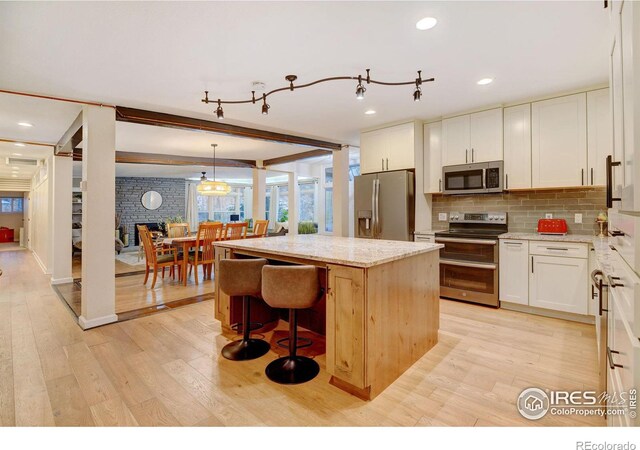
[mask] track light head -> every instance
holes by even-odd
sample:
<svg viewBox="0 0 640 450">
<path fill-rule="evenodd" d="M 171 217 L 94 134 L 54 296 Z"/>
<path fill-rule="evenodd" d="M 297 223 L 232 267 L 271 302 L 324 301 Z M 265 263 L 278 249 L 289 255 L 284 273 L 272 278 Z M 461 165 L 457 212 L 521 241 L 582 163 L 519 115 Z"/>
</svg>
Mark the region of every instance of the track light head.
<svg viewBox="0 0 640 450">
<path fill-rule="evenodd" d="M 201 181 L 207 181 L 206 172 L 201 172 L 202 174 Z"/>
<path fill-rule="evenodd" d="M 223 109 L 221 105 L 221 101 L 219 99 L 218 101 L 218 106 L 216 110 L 216 114 L 217 118 L 221 120 L 224 119 L 224 113 Z"/>
<path fill-rule="evenodd" d="M 359 101 L 360 100 L 364 99 L 364 96 L 366 89 L 360 82 L 357 86 L 356 91 L 356 97 Z"/>
<path fill-rule="evenodd" d="M 413 98 L 415 102 L 417 102 L 421 100 L 421 89 L 418 87 L 416 87 L 416 89 L 413 94 Z"/>
<path fill-rule="evenodd" d="M 269 109 L 270 109 L 270 105 L 267 104 L 266 99 L 266 94 L 263 94 L 263 98 L 262 113 L 264 115 L 268 115 Z"/>
</svg>

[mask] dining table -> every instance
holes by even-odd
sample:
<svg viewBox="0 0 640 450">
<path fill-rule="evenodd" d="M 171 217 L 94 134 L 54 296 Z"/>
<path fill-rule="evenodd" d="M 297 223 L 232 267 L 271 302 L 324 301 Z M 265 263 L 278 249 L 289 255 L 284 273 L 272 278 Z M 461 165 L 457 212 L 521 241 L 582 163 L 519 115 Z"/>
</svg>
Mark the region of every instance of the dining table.
<svg viewBox="0 0 640 450">
<path fill-rule="evenodd" d="M 199 247 L 197 237 L 197 233 L 192 233 L 191 235 L 187 236 L 171 238 L 159 238 L 160 244 L 164 247 L 171 247 L 177 250 L 175 251 L 181 250 L 183 256 L 181 262 L 180 281 L 185 287 L 187 283 L 188 256 L 191 248 Z M 248 233 L 244 238 L 259 238 L 265 236 Z M 219 240 L 229 240 L 229 238 L 223 238 Z M 211 274 L 211 270 L 209 270 L 209 274 Z"/>
</svg>

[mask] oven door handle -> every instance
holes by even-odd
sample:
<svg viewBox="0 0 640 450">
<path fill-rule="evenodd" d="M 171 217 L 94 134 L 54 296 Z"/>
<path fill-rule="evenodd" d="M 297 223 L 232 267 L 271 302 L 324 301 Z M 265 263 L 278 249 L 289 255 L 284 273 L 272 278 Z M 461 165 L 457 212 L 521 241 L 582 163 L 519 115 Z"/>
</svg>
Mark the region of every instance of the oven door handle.
<svg viewBox="0 0 640 450">
<path fill-rule="evenodd" d="M 442 264 L 454 266 L 474 268 L 482 269 L 497 270 L 497 264 L 485 263 L 479 263 L 463 261 L 446 259 L 440 259 L 440 263 Z"/>
<path fill-rule="evenodd" d="M 484 245 L 491 245 L 495 246 L 498 242 L 496 240 L 478 239 L 474 239 L 452 238 L 438 237 L 435 239 L 436 243 L 440 242 L 461 243 L 475 244 Z"/>
</svg>

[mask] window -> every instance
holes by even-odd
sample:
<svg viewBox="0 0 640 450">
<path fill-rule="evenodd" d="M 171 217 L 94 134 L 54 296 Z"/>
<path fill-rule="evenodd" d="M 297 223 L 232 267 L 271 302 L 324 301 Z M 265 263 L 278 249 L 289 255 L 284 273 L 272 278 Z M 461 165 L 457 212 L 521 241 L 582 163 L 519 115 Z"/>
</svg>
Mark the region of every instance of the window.
<svg viewBox="0 0 640 450">
<path fill-rule="evenodd" d="M 315 199 L 316 183 L 305 183 L 299 185 L 299 193 L 300 201 L 299 214 L 299 218 L 300 222 L 315 222 Z"/>
<path fill-rule="evenodd" d="M 288 222 L 288 205 L 289 201 L 288 194 L 288 185 L 282 185 L 278 187 L 278 193 L 277 218 L 278 222 Z"/>
<path fill-rule="evenodd" d="M 205 196 L 197 195 L 198 213 L 198 222 L 202 222 L 208 220 L 209 217 L 208 198 L 209 197 Z"/>
<path fill-rule="evenodd" d="M 325 188 L 325 232 L 333 232 L 333 193 L 332 188 Z"/>
<path fill-rule="evenodd" d="M 23 198 L 0 198 L 0 213 L 23 213 Z"/>
</svg>

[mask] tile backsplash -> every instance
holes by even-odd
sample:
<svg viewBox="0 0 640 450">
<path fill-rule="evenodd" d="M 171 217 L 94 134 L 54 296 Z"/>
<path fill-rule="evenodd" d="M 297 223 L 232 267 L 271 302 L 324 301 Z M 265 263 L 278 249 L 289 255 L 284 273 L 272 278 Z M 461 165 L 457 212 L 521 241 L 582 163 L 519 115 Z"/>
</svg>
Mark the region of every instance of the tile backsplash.
<svg viewBox="0 0 640 450">
<path fill-rule="evenodd" d="M 567 221 L 569 233 L 580 234 L 595 234 L 599 228 L 595 222 L 598 213 L 602 211 L 606 212 L 606 192 L 604 186 L 595 188 L 544 190 L 538 190 L 506 192 L 497 194 L 463 195 L 433 195 L 432 202 L 432 230 L 439 230 L 448 228 L 448 222 L 438 221 L 438 213 L 447 213 L 447 218 L 450 211 L 465 212 L 504 211 L 508 212 L 508 227 L 510 232 L 523 232 L 530 233 L 536 231 L 538 219 L 545 217 L 545 213 L 552 213 L 554 218 L 563 219 Z M 582 224 L 574 223 L 574 216 L 577 212 L 582 214 Z"/>
</svg>

